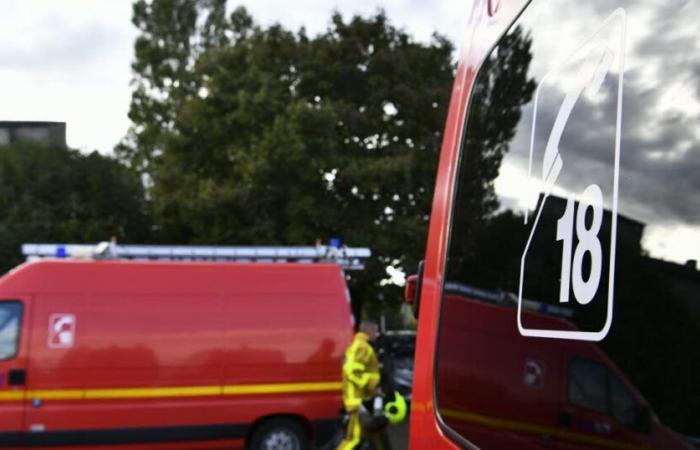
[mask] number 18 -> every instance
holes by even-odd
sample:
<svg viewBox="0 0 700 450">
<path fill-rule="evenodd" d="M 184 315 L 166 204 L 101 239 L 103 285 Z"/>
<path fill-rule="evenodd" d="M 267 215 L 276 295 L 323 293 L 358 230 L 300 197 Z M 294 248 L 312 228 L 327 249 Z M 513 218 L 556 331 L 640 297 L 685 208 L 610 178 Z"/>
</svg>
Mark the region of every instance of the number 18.
<svg viewBox="0 0 700 450">
<path fill-rule="evenodd" d="M 598 236 L 602 223 L 603 215 L 603 199 L 600 187 L 596 184 L 590 184 L 584 191 L 576 215 L 576 233 L 578 240 L 573 257 L 573 271 L 572 266 L 572 252 L 573 238 L 575 201 L 569 198 L 563 215 L 557 222 L 557 241 L 563 241 L 560 290 L 559 302 L 566 304 L 569 300 L 570 287 L 573 281 L 573 293 L 579 304 L 586 305 L 594 298 L 599 286 L 602 268 L 602 252 L 601 243 Z M 589 277 L 586 281 L 583 277 L 583 259 L 586 253 L 590 254 L 591 261 Z M 588 208 L 592 208 L 593 216 L 590 227 L 586 227 L 586 213 Z"/>
</svg>

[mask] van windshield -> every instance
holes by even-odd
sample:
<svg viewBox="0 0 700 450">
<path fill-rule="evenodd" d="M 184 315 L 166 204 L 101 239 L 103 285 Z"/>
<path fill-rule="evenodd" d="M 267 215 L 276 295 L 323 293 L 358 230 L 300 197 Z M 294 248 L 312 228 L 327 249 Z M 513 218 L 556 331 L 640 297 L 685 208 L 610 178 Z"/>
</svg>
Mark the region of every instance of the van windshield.
<svg viewBox="0 0 700 450">
<path fill-rule="evenodd" d="M 18 302 L 0 302 L 0 360 L 10 359 L 16 356 L 18 347 L 21 313 L 21 304 Z"/>
</svg>

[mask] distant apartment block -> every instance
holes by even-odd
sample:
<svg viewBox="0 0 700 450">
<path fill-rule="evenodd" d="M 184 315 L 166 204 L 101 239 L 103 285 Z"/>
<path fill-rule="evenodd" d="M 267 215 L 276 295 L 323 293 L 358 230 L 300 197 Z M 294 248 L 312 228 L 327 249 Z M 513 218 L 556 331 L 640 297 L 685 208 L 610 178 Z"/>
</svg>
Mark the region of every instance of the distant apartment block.
<svg viewBox="0 0 700 450">
<path fill-rule="evenodd" d="M 66 122 L 28 121 L 0 121 L 0 145 L 4 145 L 21 140 L 30 140 L 51 145 L 66 146 Z"/>
</svg>

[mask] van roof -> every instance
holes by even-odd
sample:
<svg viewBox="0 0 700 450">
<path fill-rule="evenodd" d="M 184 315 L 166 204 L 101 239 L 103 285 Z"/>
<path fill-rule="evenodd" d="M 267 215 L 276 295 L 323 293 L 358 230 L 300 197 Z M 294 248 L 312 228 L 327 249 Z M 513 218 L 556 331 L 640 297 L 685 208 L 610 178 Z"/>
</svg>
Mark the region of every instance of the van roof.
<svg viewBox="0 0 700 450">
<path fill-rule="evenodd" d="M 239 263 L 119 260 L 79 260 L 43 259 L 22 264 L 0 278 L 0 295 L 4 292 L 22 293 L 27 292 L 80 293 L 129 294 L 180 294 L 184 293 L 199 294 L 243 294 L 250 293 L 283 294 L 292 290 L 298 294 L 337 294 L 340 288 L 346 289 L 343 271 L 337 264 L 327 263 L 302 264 L 298 263 Z"/>
</svg>

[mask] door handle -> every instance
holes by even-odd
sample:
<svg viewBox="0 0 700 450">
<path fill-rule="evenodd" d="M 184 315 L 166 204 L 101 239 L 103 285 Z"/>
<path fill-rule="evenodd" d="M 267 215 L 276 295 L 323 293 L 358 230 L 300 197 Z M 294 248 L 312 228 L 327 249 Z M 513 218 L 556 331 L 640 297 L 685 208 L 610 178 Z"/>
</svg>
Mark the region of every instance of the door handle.
<svg viewBox="0 0 700 450">
<path fill-rule="evenodd" d="M 26 381 L 26 371 L 23 369 L 12 369 L 8 371 L 8 376 L 7 381 L 8 385 L 15 386 L 21 386 L 25 385 Z"/>
<path fill-rule="evenodd" d="M 414 317 L 417 319 L 419 310 L 420 292 L 422 284 L 423 268 L 424 261 L 419 261 L 417 274 L 411 275 L 406 278 L 406 281 L 404 293 L 404 299 L 405 303 L 411 306 Z"/>
</svg>

